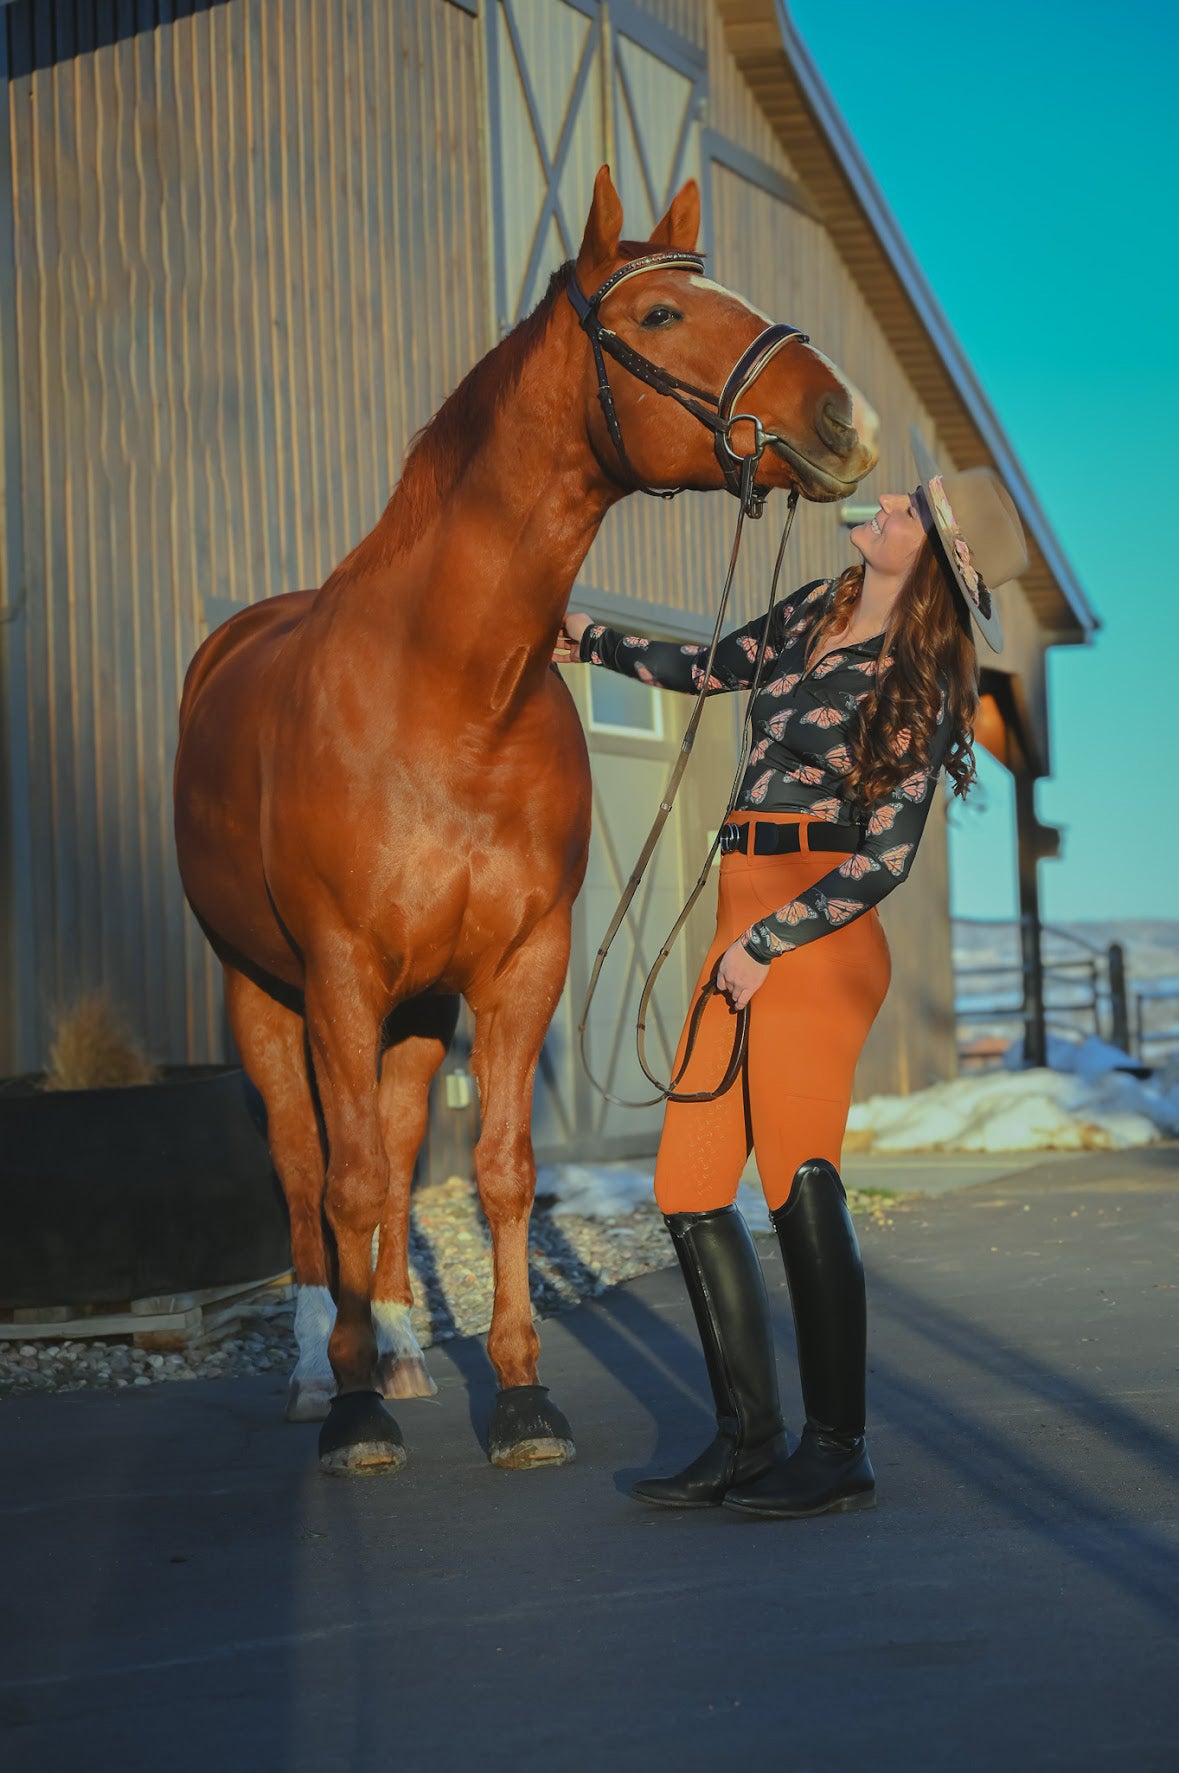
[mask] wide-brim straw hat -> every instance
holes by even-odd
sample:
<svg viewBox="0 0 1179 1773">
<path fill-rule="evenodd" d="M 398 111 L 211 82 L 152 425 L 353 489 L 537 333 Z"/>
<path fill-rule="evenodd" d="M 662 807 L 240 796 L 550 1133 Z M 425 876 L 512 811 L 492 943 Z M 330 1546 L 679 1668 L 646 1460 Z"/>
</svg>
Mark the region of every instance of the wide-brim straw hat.
<svg viewBox="0 0 1179 1773">
<path fill-rule="evenodd" d="M 911 429 L 911 442 L 921 482 L 919 499 L 929 530 L 939 544 L 952 578 L 972 619 L 992 650 L 999 653 L 1003 646 L 1002 628 L 994 606 L 993 591 L 1025 570 L 1028 558 L 1023 528 L 1013 500 L 998 476 L 988 466 L 941 474 L 915 426 Z"/>
</svg>

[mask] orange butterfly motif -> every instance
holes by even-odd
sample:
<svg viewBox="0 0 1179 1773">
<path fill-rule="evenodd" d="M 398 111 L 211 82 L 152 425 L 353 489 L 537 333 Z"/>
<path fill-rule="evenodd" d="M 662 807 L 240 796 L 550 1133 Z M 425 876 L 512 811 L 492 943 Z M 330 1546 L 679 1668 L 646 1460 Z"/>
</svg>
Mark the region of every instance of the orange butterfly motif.
<svg viewBox="0 0 1179 1773">
<path fill-rule="evenodd" d="M 876 870 L 879 866 L 877 862 L 865 853 L 859 852 L 850 856 L 839 866 L 838 871 L 841 875 L 854 880 L 862 878 L 866 873 Z"/>
<path fill-rule="evenodd" d="M 778 698 L 786 696 L 797 684 L 799 680 L 799 673 L 792 673 L 780 677 L 766 686 L 765 694 Z"/>
<path fill-rule="evenodd" d="M 808 786 L 816 786 L 821 784 L 824 778 L 824 772 L 821 768 L 810 765 L 801 765 L 796 769 L 782 772 L 786 779 Z"/>
<path fill-rule="evenodd" d="M 793 900 L 774 914 L 774 921 L 789 927 L 793 927 L 800 923 L 817 915 L 816 911 L 801 900 Z"/>
<path fill-rule="evenodd" d="M 881 860 L 893 875 L 899 877 L 903 874 L 907 859 L 913 849 L 913 844 L 905 844 L 890 849 L 882 853 Z"/>
<path fill-rule="evenodd" d="M 912 736 L 911 729 L 906 726 L 898 731 L 893 741 L 893 748 L 897 756 L 904 757 L 909 751 L 912 744 Z"/>
<path fill-rule="evenodd" d="M 633 636 L 627 636 L 623 638 L 622 644 L 628 648 L 639 649 L 645 649 L 649 647 L 650 643 L 649 639 L 645 637 Z"/>
<path fill-rule="evenodd" d="M 850 668 L 859 672 L 869 675 L 875 675 L 877 671 L 878 667 L 877 661 L 869 660 L 853 662 Z"/>
<path fill-rule="evenodd" d="M 927 770 L 921 770 L 913 773 L 900 785 L 899 792 L 912 802 L 920 802 L 925 798 L 929 783 L 929 774 Z"/>
<path fill-rule="evenodd" d="M 768 749 L 769 741 L 766 737 L 756 743 L 751 750 L 749 758 L 749 767 L 753 767 L 762 761 Z"/>
<path fill-rule="evenodd" d="M 875 809 L 870 816 L 868 823 L 868 834 L 875 836 L 891 829 L 900 810 L 896 805 L 882 804 Z"/>
<path fill-rule="evenodd" d="M 738 643 L 740 649 L 751 662 L 756 659 L 759 643 L 753 636 L 744 636 L 739 638 Z"/>
<path fill-rule="evenodd" d="M 862 902 L 848 899 L 832 899 L 819 894 L 820 907 L 827 921 L 836 926 L 843 924 L 862 912 L 865 908 Z"/>
<path fill-rule="evenodd" d="M 691 669 L 691 676 L 695 688 L 698 690 L 703 680 L 703 667 L 699 665 L 693 665 Z M 708 690 L 718 691 L 724 688 L 723 682 L 714 674 L 710 674 L 708 681 Z"/>
<path fill-rule="evenodd" d="M 766 728 L 771 738 L 776 741 L 782 738 L 787 723 L 797 710 L 791 709 L 776 712 L 766 723 Z"/>
<path fill-rule="evenodd" d="M 773 775 L 773 771 L 765 771 L 749 791 L 749 799 L 755 804 L 760 804 L 764 799 Z"/>
<path fill-rule="evenodd" d="M 842 718 L 838 710 L 829 706 L 821 706 L 802 716 L 803 724 L 814 724 L 823 728 L 829 728 L 840 724 Z"/>
<path fill-rule="evenodd" d="M 687 656 L 699 656 L 705 653 L 707 649 L 704 645 L 692 643 L 680 645 L 680 653 Z"/>
<path fill-rule="evenodd" d="M 794 950 L 796 945 L 776 935 L 764 924 L 757 924 L 749 933 L 762 943 L 772 954 L 777 955 Z"/>
<path fill-rule="evenodd" d="M 642 665 L 635 665 L 635 676 L 642 682 L 649 685 L 655 685 L 657 680 L 649 668 Z"/>
<path fill-rule="evenodd" d="M 851 768 L 851 756 L 847 747 L 840 745 L 832 748 L 826 755 L 826 767 L 838 774 L 844 774 Z"/>
<path fill-rule="evenodd" d="M 824 677 L 837 668 L 844 662 L 845 654 L 837 651 L 826 656 L 813 668 L 812 676 L 816 678 Z"/>
<path fill-rule="evenodd" d="M 837 821 L 842 810 L 842 802 L 835 798 L 827 798 L 814 803 L 807 809 L 810 816 L 819 820 L 830 822 Z"/>
</svg>

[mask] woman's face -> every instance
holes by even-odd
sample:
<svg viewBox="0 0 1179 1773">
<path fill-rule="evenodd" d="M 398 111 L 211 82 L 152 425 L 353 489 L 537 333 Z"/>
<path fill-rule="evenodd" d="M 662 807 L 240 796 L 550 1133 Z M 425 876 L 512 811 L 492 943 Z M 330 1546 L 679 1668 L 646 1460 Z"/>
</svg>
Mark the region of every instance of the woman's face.
<svg viewBox="0 0 1179 1773">
<path fill-rule="evenodd" d="M 879 496 L 879 509 L 870 521 L 856 526 L 850 533 L 850 540 L 867 565 L 891 577 L 904 577 L 912 566 L 925 540 L 926 531 L 915 497 L 911 495 L 886 493 Z"/>
</svg>

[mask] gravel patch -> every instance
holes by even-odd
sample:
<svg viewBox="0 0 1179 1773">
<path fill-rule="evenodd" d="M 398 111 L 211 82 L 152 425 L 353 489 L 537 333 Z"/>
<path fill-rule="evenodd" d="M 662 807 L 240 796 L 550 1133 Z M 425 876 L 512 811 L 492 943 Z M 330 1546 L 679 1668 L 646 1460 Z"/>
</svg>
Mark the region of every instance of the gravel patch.
<svg viewBox="0 0 1179 1773">
<path fill-rule="evenodd" d="M 272 1303 L 246 1315 L 218 1338 L 207 1338 L 182 1352 L 164 1353 L 133 1348 L 129 1338 L 106 1341 L 0 1343 L 0 1397 L 83 1389 L 116 1390 L 161 1383 L 275 1372 L 285 1379 L 296 1361 L 292 1304 Z M 490 1323 L 493 1293 L 490 1233 L 474 1190 L 465 1179 L 454 1178 L 441 1185 L 414 1190 L 409 1256 L 415 1303 L 411 1321 L 423 1347 L 455 1337 L 485 1333 Z M 534 1315 L 540 1319 L 564 1311 L 622 1282 L 671 1264 L 673 1256 L 667 1230 L 653 1200 L 615 1217 L 550 1213 L 551 1197 L 538 1196 L 530 1234 L 530 1279 Z M 887 1226 L 902 1205 L 892 1197 L 848 1191 L 852 1212 Z"/>
</svg>

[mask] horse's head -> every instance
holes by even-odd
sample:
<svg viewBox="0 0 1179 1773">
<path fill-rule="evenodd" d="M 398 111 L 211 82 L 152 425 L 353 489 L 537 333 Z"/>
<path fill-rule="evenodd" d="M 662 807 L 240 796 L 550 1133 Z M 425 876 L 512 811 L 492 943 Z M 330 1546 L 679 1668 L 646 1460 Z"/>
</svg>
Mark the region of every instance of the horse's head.
<svg viewBox="0 0 1179 1773">
<path fill-rule="evenodd" d="M 806 499 L 824 502 L 847 496 L 876 463 L 877 416 L 855 387 L 818 348 L 796 336 L 781 346 L 742 391 L 732 411 L 754 414 L 771 438 L 758 470 L 758 481 L 765 487 L 796 487 Z M 626 346 L 684 385 L 719 396 L 733 367 L 769 324 L 766 316 L 740 297 L 689 267 L 667 264 L 625 277 L 603 297 L 600 322 Z M 663 398 L 625 366 L 625 352 L 621 362 L 608 361 L 609 380 L 626 457 L 638 481 L 652 487 L 682 486 L 705 490 L 725 484 L 708 428 L 674 398 Z M 623 210 L 606 167 L 601 168 L 575 269 L 576 287 L 588 299 L 623 265 L 646 252 L 693 252 L 699 230 L 700 202 L 695 180 L 685 184 L 644 247 L 622 241 Z M 598 370 L 587 346 L 585 380 L 587 422 L 596 456 L 614 478 L 629 480 L 598 399 Z M 733 424 L 729 442 L 739 457 L 754 448 L 754 427 L 749 421 Z"/>
</svg>

